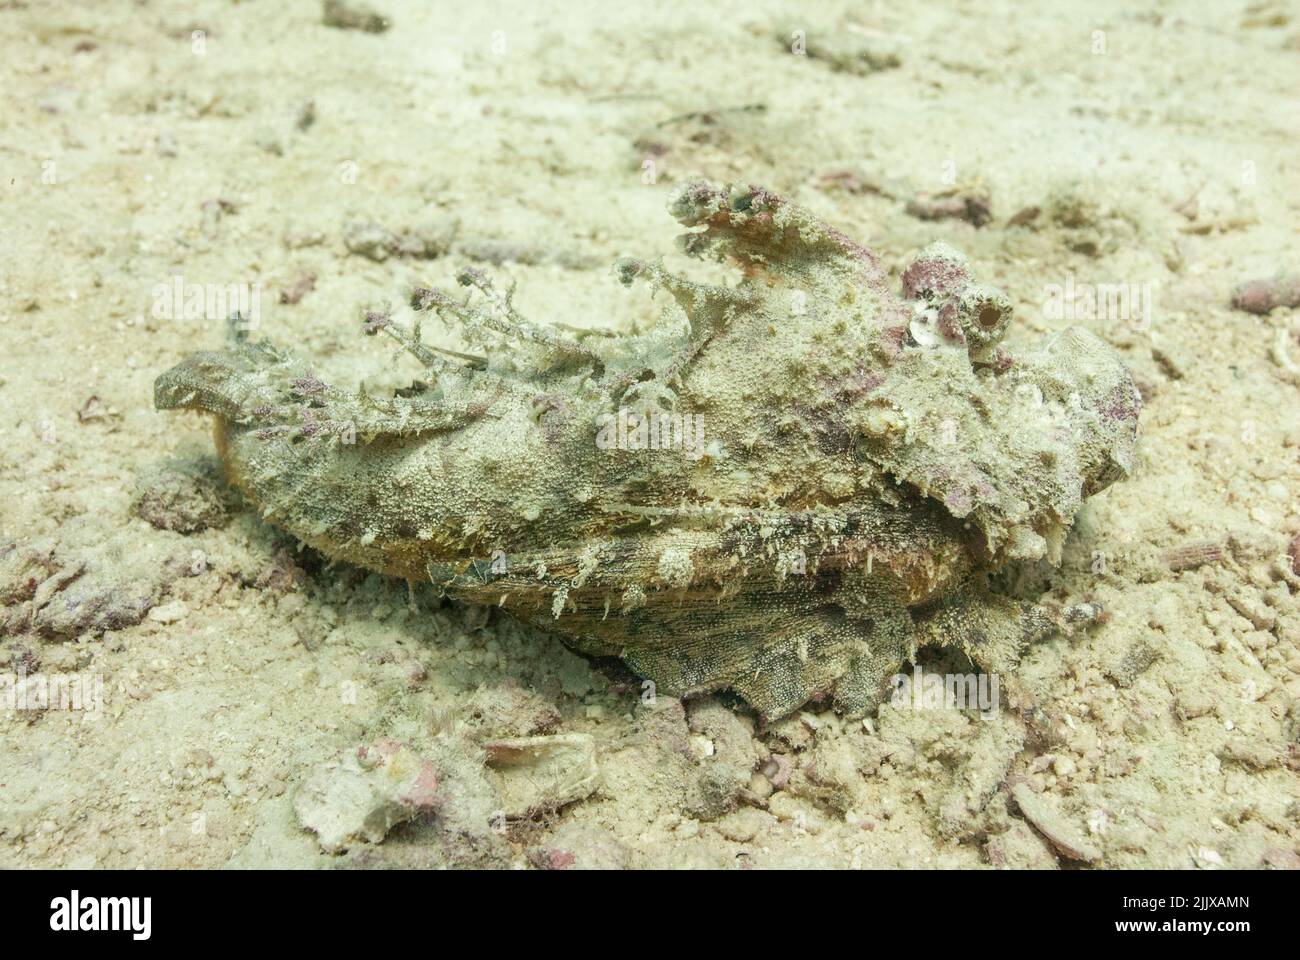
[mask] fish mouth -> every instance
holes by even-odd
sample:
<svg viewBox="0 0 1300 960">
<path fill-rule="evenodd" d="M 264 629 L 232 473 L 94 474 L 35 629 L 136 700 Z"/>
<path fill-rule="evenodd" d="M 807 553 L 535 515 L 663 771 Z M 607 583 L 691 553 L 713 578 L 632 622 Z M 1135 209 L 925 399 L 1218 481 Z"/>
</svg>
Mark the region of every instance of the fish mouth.
<svg viewBox="0 0 1300 960">
<path fill-rule="evenodd" d="M 1084 496 L 1089 497 L 1132 474 L 1136 452 L 1138 423 L 1142 406 L 1141 396 L 1128 369 L 1123 368 L 1124 378 L 1095 405 L 1102 431 L 1099 454 L 1093 464 L 1093 468 L 1085 472 Z"/>
<path fill-rule="evenodd" d="M 288 365 L 290 358 L 267 343 L 252 343 L 236 337 L 226 349 L 194 352 L 171 368 L 159 375 L 154 384 L 154 405 L 157 410 L 197 410 L 234 420 L 243 419 L 254 406 L 258 393 L 265 393 L 268 370 Z"/>
<path fill-rule="evenodd" d="M 237 417 L 243 407 L 243 400 L 249 391 L 245 373 L 228 353 L 207 351 L 193 354 L 158 376 L 154 384 L 154 405 L 156 410 L 195 410 L 229 418 Z"/>
<path fill-rule="evenodd" d="M 1098 336 L 1083 328 L 1072 327 L 1055 334 L 1044 351 L 1049 363 L 1068 372 L 1063 379 L 1076 394 L 1081 408 L 1089 414 L 1091 435 L 1081 444 L 1083 496 L 1089 497 L 1130 475 L 1135 463 L 1138 427 L 1142 401 L 1131 372 L 1117 353 Z"/>
</svg>

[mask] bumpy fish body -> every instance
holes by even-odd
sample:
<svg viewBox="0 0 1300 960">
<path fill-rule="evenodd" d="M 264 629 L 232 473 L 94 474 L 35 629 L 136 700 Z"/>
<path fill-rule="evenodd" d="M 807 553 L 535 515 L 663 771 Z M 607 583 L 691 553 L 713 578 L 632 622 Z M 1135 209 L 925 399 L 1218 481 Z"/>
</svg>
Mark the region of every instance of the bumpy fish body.
<svg viewBox="0 0 1300 960">
<path fill-rule="evenodd" d="M 618 265 L 624 283 L 640 278 L 672 295 L 667 321 L 645 337 L 575 337 L 528 322 L 476 271 L 461 276 L 479 295 L 478 305 L 431 290 L 415 290 L 411 306 L 457 317 L 478 335 L 501 334 L 518 341 L 513 353 L 482 358 L 433 349 L 383 315 L 370 315 L 366 332 L 392 335 L 425 364 L 426 378 L 391 399 L 346 394 L 318 380 L 306 365 L 268 345 L 237 341 L 224 351 L 195 355 L 158 378 L 156 406 L 210 411 L 230 478 L 277 524 L 328 555 L 409 580 L 428 576 L 454 597 L 496 605 L 556 632 L 584 652 L 619 655 L 666 692 L 682 695 L 731 686 L 768 717 L 828 695 L 850 714 L 872 709 L 898 666 L 926 645 L 955 645 L 992 670 L 1009 667 L 1027 641 L 1090 610 L 1021 605 L 987 590 L 986 575 L 1013 561 L 1059 558 L 1061 545 L 1083 500 L 1131 468 L 1140 404 L 1131 377 L 1113 350 L 1085 330 L 1068 329 L 1019 357 L 999 345 L 1012 315 L 1005 295 L 971 280 L 964 257 L 941 243 L 927 250 L 904 272 L 902 296 L 891 293 L 875 256 L 810 215 L 761 189 L 691 183 L 676 194 L 671 210 L 687 226 L 686 253 L 723 257 L 745 271 L 734 288 L 696 284 L 634 259 Z"/>
</svg>

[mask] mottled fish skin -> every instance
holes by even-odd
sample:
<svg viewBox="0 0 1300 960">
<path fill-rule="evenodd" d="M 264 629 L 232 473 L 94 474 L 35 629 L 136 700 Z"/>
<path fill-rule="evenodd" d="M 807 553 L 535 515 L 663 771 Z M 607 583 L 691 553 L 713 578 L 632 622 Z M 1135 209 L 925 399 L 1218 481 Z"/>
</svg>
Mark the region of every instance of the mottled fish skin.
<svg viewBox="0 0 1300 960">
<path fill-rule="evenodd" d="M 474 299 L 420 288 L 410 306 L 461 322 L 479 343 L 497 338 L 481 356 L 437 349 L 385 313 L 367 315 L 365 333 L 391 336 L 424 366 L 423 377 L 393 398 L 346 392 L 320 381 L 305 363 L 273 347 L 237 339 L 222 351 L 195 354 L 157 379 L 157 408 L 201 410 L 216 415 L 218 447 L 231 479 L 275 523 L 331 557 L 407 579 L 427 577 L 454 598 L 493 604 L 556 633 L 583 652 L 619 655 L 667 694 L 682 695 L 734 688 L 767 718 L 825 698 L 852 716 L 874 710 L 900 665 L 926 646 L 958 647 L 986 670 L 1010 670 L 1027 642 L 1096 615 L 1095 603 L 1065 608 L 1023 603 L 990 591 L 986 575 L 1020 561 L 1056 561 L 1082 501 L 1124 476 L 1132 468 L 1140 403 L 1131 376 L 1113 349 L 1085 329 L 1067 328 L 1017 356 L 1000 343 L 1014 318 L 1004 293 L 972 279 L 966 258 L 942 242 L 927 249 L 903 272 L 900 296 L 874 253 L 762 187 L 696 182 L 675 192 L 669 210 L 687 228 L 682 250 L 737 265 L 743 274 L 736 286 L 714 286 L 671 274 L 658 264 L 625 257 L 616 270 L 624 284 L 644 281 L 669 295 L 664 324 L 641 336 L 592 336 L 526 321 L 480 271 L 459 277 Z"/>
<path fill-rule="evenodd" d="M 252 370 L 241 369 L 231 352 L 206 351 L 193 354 L 184 361 L 158 377 L 155 383 L 155 408 L 161 410 L 186 409 L 206 411 L 228 420 L 237 421 L 246 417 L 245 405 L 254 391 L 247 379 Z"/>
</svg>

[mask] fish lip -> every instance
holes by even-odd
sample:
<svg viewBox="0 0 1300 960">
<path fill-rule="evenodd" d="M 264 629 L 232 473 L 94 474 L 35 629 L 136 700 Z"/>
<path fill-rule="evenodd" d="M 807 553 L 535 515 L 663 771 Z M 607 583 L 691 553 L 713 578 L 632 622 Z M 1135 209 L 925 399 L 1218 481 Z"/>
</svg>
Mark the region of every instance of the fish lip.
<svg viewBox="0 0 1300 960">
<path fill-rule="evenodd" d="M 240 371 L 227 354 L 213 351 L 203 351 L 192 354 L 157 377 L 154 382 L 154 404 L 156 411 L 190 409 L 230 417 L 238 413 L 239 405 L 236 399 L 241 377 Z"/>
<path fill-rule="evenodd" d="M 180 381 L 179 371 L 184 364 L 179 364 L 158 375 L 153 384 L 153 401 L 155 410 L 167 410 L 180 409 L 185 407 L 184 393 L 186 389 Z"/>
</svg>

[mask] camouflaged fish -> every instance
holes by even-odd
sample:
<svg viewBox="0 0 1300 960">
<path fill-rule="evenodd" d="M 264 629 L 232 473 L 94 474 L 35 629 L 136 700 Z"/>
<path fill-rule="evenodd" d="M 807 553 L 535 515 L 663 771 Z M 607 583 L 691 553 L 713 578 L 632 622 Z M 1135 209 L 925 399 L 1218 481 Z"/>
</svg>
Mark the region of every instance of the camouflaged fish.
<svg viewBox="0 0 1300 960">
<path fill-rule="evenodd" d="M 987 578 L 1010 563 L 1055 561 L 1082 501 L 1125 475 L 1132 466 L 1140 401 L 1129 372 L 1111 348 L 1085 329 L 1069 328 L 1018 355 L 999 345 L 1013 314 L 1005 294 L 972 280 L 965 257 L 944 243 L 930 247 L 905 269 L 897 295 L 876 256 L 812 215 L 761 188 L 692 182 L 675 192 L 669 210 L 690 231 L 680 240 L 688 256 L 721 258 L 741 271 L 734 286 L 695 283 L 650 262 L 623 258 L 616 267 L 623 284 L 643 281 L 669 297 L 662 322 L 641 336 L 620 336 L 528 322 L 479 270 L 461 273 L 462 295 L 416 288 L 410 302 L 416 321 L 402 325 L 387 311 L 367 314 L 364 332 L 393 338 L 424 367 L 419 380 L 389 397 L 350 393 L 317 379 L 309 365 L 270 345 L 237 337 L 223 351 L 196 353 L 156 380 L 156 407 L 213 413 L 217 445 L 231 482 L 262 508 L 264 517 L 329 556 L 410 581 L 427 577 L 454 598 L 499 606 L 590 654 L 619 656 L 662 691 L 682 696 L 731 687 L 767 718 L 825 699 L 852 716 L 875 709 L 897 669 L 925 646 L 956 647 L 987 670 L 1009 670 L 1027 642 L 1097 612 L 1094 605 L 1026 604 L 994 592 Z M 439 349 L 420 336 L 421 311 L 460 322 L 473 353 Z"/>
</svg>

